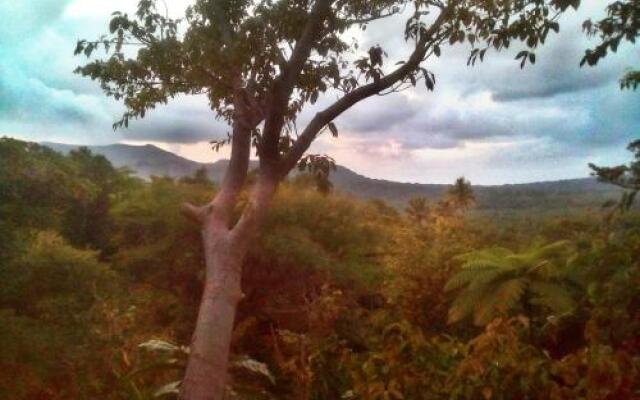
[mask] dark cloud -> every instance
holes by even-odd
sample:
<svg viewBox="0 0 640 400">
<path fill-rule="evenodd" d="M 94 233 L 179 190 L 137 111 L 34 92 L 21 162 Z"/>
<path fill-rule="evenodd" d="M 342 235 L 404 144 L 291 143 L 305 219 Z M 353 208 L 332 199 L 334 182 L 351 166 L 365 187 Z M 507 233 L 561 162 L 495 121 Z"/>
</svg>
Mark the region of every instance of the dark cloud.
<svg viewBox="0 0 640 400">
<path fill-rule="evenodd" d="M 387 132 L 399 124 L 401 124 L 416 115 L 419 111 L 419 103 L 410 101 L 406 96 L 395 94 L 386 96 L 374 97 L 348 111 L 343 118 L 339 120 L 344 127 L 349 130 L 367 132 L 371 131 L 376 132 Z"/>
<path fill-rule="evenodd" d="M 86 124 L 99 119 L 103 111 L 97 107 L 101 107 L 100 102 L 86 96 L 79 96 L 70 91 L 51 88 L 36 78 L 24 75 L 18 68 L 7 65 L 0 61 L 3 73 L 0 77 L 0 120 L 11 121 L 56 122 L 67 124 Z"/>
<path fill-rule="evenodd" d="M 519 86 L 512 90 L 501 88 L 497 89 L 492 95 L 494 100 L 500 102 L 505 102 L 541 98 L 545 98 L 587 90 L 598 88 L 611 83 L 613 79 L 606 77 L 603 79 L 594 79 L 584 78 L 567 81 L 564 81 L 555 77 L 551 77 L 547 80 L 534 81 L 531 86 Z"/>
<path fill-rule="evenodd" d="M 617 81 L 625 69 L 637 61 L 632 47 L 628 46 L 607 58 L 595 68 L 580 68 L 579 63 L 585 49 L 592 45 L 582 32 L 580 25 L 586 14 L 575 14 L 564 19 L 561 33 L 549 38 L 547 45 L 538 51 L 537 63 L 521 70 L 514 57 L 520 49 L 516 46 L 508 51 L 488 54 L 484 63 L 471 68 L 466 65 L 469 49 L 459 45 L 443 50 L 443 58 L 427 61 L 427 67 L 437 73 L 438 82 L 434 94 L 419 88 L 397 98 L 389 96 L 371 101 L 345 114 L 340 120 L 341 124 L 352 130 L 355 137 L 377 139 L 392 138 L 404 149 L 446 149 L 462 147 L 469 141 L 481 142 L 506 141 L 526 143 L 536 140 L 544 142 L 550 159 L 573 154 L 592 154 L 595 149 L 610 149 L 623 144 L 636 134 L 640 115 L 637 111 L 640 99 L 636 93 L 620 93 Z M 371 45 L 382 40 L 382 28 L 367 34 L 366 44 Z M 400 53 L 410 51 L 409 46 L 390 38 L 393 45 L 388 47 Z M 586 2 L 589 14 L 602 7 L 595 2 Z"/>
<path fill-rule="evenodd" d="M 629 61 L 629 56 L 623 53 L 619 56 L 613 55 L 596 68 L 588 67 L 579 68 L 579 63 L 589 43 L 582 35 L 574 31 L 562 34 L 552 39 L 547 47 L 542 48 L 538 53 L 538 65 L 528 65 L 527 70 L 520 71 L 513 69 L 510 73 L 506 73 L 494 82 L 485 82 L 486 85 L 492 84 L 493 98 L 497 101 L 511 101 L 551 97 L 583 91 L 588 91 L 615 84 Z"/>
<path fill-rule="evenodd" d="M 193 143 L 225 138 L 230 130 L 229 126 L 224 122 L 215 118 L 215 115 L 208 106 L 207 99 L 203 96 L 182 96 L 167 105 L 163 105 L 148 113 L 144 119 L 131 121 L 128 129 L 121 130 L 121 134 L 128 140 L 147 141 L 159 141 L 171 143 Z"/>
<path fill-rule="evenodd" d="M 163 119 L 147 119 L 140 121 L 133 121 L 128 129 L 122 130 L 121 133 L 125 139 L 129 140 L 146 141 L 158 141 L 172 143 L 194 143 L 225 138 L 229 128 L 227 125 L 214 121 L 213 113 L 209 112 L 210 117 L 206 122 L 202 119 L 194 120 L 183 119 L 174 114 L 167 114 Z"/>
<path fill-rule="evenodd" d="M 563 110 L 552 105 L 538 105 L 527 110 L 516 104 L 498 104 L 491 101 L 491 96 L 485 93 L 465 97 L 457 96 L 441 100 L 436 96 L 431 98 L 413 99 L 412 106 L 402 113 L 397 113 L 393 107 L 386 107 L 373 103 L 374 107 L 364 106 L 358 109 L 354 109 L 352 114 L 346 114 L 341 120 L 341 124 L 351 129 L 350 134 L 375 140 L 390 138 L 398 142 L 402 147 L 442 149 L 463 146 L 466 140 L 514 139 L 547 135 L 562 126 L 563 130 L 575 131 L 583 128 L 588 122 L 587 112 L 569 107 Z M 366 121 L 367 130 L 362 130 L 360 124 L 351 122 L 355 121 Z M 567 113 L 573 111 L 576 117 L 567 122 Z M 393 105 L 404 103 L 398 100 L 389 102 Z"/>
</svg>

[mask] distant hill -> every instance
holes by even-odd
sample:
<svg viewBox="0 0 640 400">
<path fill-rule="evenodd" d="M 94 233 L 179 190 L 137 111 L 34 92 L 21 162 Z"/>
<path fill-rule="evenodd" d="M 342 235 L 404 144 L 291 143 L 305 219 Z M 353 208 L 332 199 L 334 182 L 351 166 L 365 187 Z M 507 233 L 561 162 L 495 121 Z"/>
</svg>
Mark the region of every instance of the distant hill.
<svg viewBox="0 0 640 400">
<path fill-rule="evenodd" d="M 137 146 L 121 144 L 113 144 L 102 146 L 86 146 L 94 153 L 104 155 L 115 167 L 127 167 L 133 170 L 139 176 L 145 178 L 152 176 L 163 176 L 180 177 L 190 175 L 204 164 L 186 159 L 175 154 L 164 150 L 152 145 Z M 45 142 L 41 143 L 41 144 L 65 154 L 80 146 L 75 145 Z M 213 167 L 213 164 L 208 164 L 207 167 Z"/>
<path fill-rule="evenodd" d="M 598 207 L 606 200 L 618 198 L 619 190 L 613 186 L 600 183 L 592 178 L 575 179 L 519 184 L 497 185 L 490 186 L 474 185 L 473 189 L 476 194 L 478 210 L 518 210 L 527 209 L 560 210 L 590 207 Z M 119 144 L 100 146 L 87 146 L 92 152 L 103 155 L 118 167 L 127 167 L 135 171 L 138 176 L 145 178 L 153 176 L 168 176 L 176 178 L 193 174 L 198 168 L 205 167 L 211 180 L 220 183 L 229 160 L 222 160 L 212 163 L 201 163 L 186 159 L 152 145 L 138 146 Z M 412 197 L 423 196 L 433 200 L 440 198 L 445 192 L 449 185 L 406 183 L 368 178 L 342 166 L 338 166 L 336 171 L 332 173 L 331 180 L 337 190 L 364 199 L 381 199 L 401 208 Z M 41 143 L 64 154 L 80 146 L 45 142 Z"/>
</svg>

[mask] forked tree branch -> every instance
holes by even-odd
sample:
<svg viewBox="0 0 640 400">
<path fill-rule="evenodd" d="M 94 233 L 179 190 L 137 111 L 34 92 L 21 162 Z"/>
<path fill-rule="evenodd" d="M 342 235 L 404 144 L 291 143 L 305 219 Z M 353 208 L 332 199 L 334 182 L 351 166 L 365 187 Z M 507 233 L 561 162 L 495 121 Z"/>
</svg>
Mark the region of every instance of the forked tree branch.
<svg viewBox="0 0 640 400">
<path fill-rule="evenodd" d="M 301 36 L 293 48 L 291 56 L 281 74 L 275 81 L 269 97 L 270 101 L 268 113 L 266 120 L 259 153 L 262 167 L 267 164 L 276 164 L 279 156 L 278 149 L 278 144 L 285 117 L 287 105 L 297 79 L 305 63 L 308 59 L 318 35 L 322 29 L 325 19 L 329 13 L 333 0 L 317 0 L 309 14 Z"/>
<path fill-rule="evenodd" d="M 231 140 L 231 156 L 221 186 L 220 190 L 209 204 L 203 207 L 197 207 L 187 203 L 182 206 L 182 214 L 195 222 L 202 224 L 207 222 L 207 218 L 213 218 L 220 226 L 229 228 L 231 213 L 237 197 L 242 189 L 247 177 L 250 158 L 251 144 L 251 133 L 262 120 L 261 115 L 256 115 L 255 106 L 248 97 L 252 95 L 242 85 L 242 76 L 238 73 L 233 81 L 234 91 L 234 105 L 233 132 Z"/>
<path fill-rule="evenodd" d="M 186 202 L 181 205 L 181 214 L 193 222 L 199 225 L 203 224 L 204 216 L 204 208 L 195 206 Z"/>
<path fill-rule="evenodd" d="M 318 0 L 309 14 L 307 23 L 299 40 L 297 41 L 286 67 L 280 79 L 282 83 L 281 89 L 287 97 L 291 94 L 297 78 L 308 59 L 318 34 L 322 29 L 325 19 L 329 14 L 333 0 Z"/>
<path fill-rule="evenodd" d="M 415 49 L 409 58 L 409 60 L 391 73 L 374 82 L 360 87 L 348 93 L 327 108 L 317 113 L 294 143 L 282 160 L 279 170 L 280 177 L 286 176 L 296 165 L 299 160 L 307 150 L 318 134 L 324 127 L 348 109 L 363 100 L 391 87 L 405 78 L 420 65 L 432 43 L 434 35 L 438 32 L 445 22 L 456 3 L 452 2 L 447 8 L 443 10 L 427 31 L 419 39 Z"/>
</svg>

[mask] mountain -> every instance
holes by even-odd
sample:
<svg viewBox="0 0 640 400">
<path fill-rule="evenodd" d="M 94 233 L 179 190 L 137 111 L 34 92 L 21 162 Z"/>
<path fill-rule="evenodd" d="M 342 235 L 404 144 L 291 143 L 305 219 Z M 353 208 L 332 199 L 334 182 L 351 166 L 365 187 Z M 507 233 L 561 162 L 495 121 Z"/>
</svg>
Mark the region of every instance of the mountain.
<svg viewBox="0 0 640 400">
<path fill-rule="evenodd" d="M 557 210 L 566 210 L 589 207 L 597 207 L 605 201 L 619 198 L 619 189 L 599 182 L 592 178 L 575 179 L 521 184 L 493 185 L 473 185 L 479 210 L 520 210 L 524 209 Z M 191 175 L 198 169 L 204 167 L 212 181 L 220 182 L 229 160 L 222 160 L 212 163 L 201 163 L 186 159 L 152 145 L 136 146 L 121 144 L 101 146 L 86 146 L 94 153 L 103 155 L 117 167 L 128 167 L 141 177 L 161 176 L 180 177 Z M 449 185 L 408 183 L 368 178 L 342 166 L 337 166 L 336 171 L 332 172 L 331 179 L 336 190 L 364 199 L 381 199 L 402 208 L 411 197 L 421 196 L 434 200 L 441 198 Z M 45 142 L 41 143 L 64 154 L 80 146 L 65 144 Z"/>
<path fill-rule="evenodd" d="M 473 185 L 473 189 L 477 202 L 477 210 L 520 210 L 524 209 L 555 210 L 567 210 L 600 207 L 605 201 L 619 198 L 620 190 L 613 186 L 601 183 L 593 178 L 581 178 L 576 179 L 518 184 L 494 185 Z M 368 199 L 382 199 L 394 205 L 403 207 L 412 197 L 423 196 L 432 200 L 437 200 L 444 195 L 450 185 L 432 184 L 404 183 L 370 178 L 360 175 L 340 165 L 332 175 L 331 180 L 336 188 L 340 191 L 352 194 L 357 197 Z"/>
<path fill-rule="evenodd" d="M 104 155 L 115 167 L 127 167 L 134 171 L 137 175 L 144 178 L 148 178 L 153 175 L 158 176 L 162 176 L 181 177 L 193 174 L 194 171 L 202 166 L 200 163 L 186 159 L 175 154 L 161 149 L 152 145 L 136 146 L 121 144 L 114 144 L 102 146 L 87 146 L 93 153 Z M 41 143 L 41 144 L 65 154 L 80 146 L 75 145 L 45 142 Z"/>
</svg>

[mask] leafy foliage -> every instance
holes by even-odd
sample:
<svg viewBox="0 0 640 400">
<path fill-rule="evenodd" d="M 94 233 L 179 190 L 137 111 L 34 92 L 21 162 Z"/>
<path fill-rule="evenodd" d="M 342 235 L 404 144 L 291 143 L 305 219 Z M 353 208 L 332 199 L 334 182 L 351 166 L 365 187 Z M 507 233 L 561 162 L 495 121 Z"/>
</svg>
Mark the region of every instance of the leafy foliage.
<svg viewBox="0 0 640 400">
<path fill-rule="evenodd" d="M 448 201 L 452 203 L 455 208 L 464 209 L 468 208 L 475 203 L 475 196 L 471 187 L 471 183 L 463 178 L 465 177 L 459 177 L 455 182 L 447 191 L 446 196 Z"/>
<path fill-rule="evenodd" d="M 517 55 L 523 67 L 526 62 L 535 63 L 535 49 L 544 44 L 550 32 L 559 32 L 558 17 L 570 7 L 578 8 L 580 0 L 526 0 L 515 2 L 490 2 L 474 0 L 436 1 L 374 0 L 365 3 L 355 0 L 274 2 L 226 1 L 199 0 L 187 9 L 183 19 L 169 19 L 153 0 L 140 0 L 135 16 L 115 11 L 109 25 L 109 33 L 91 41 L 85 39 L 78 41 L 74 54 L 88 57 L 90 62 L 75 71 L 98 82 L 106 94 L 124 102 L 127 111 L 114 127 L 127 127 L 131 119 L 144 118 L 147 112 L 179 95 L 206 95 L 216 116 L 229 122 L 242 116 L 250 119 L 254 128 L 264 119 L 268 120 L 263 133 L 258 127 L 252 129 L 253 143 L 261 156 L 277 147 L 280 152 L 288 152 L 293 144 L 308 146 L 308 137 L 297 138 L 296 117 L 306 105 L 315 103 L 323 93 L 343 93 L 342 102 L 349 107 L 370 95 L 415 86 L 422 78 L 428 91 L 432 91 L 436 83 L 435 74 L 420 64 L 431 57 L 441 57 L 444 47 L 466 42 L 472 47 L 468 64 L 483 61 L 488 50 L 502 50 L 521 42 L 527 48 Z M 376 29 L 377 21 L 397 15 L 406 17 L 404 40 L 415 43 L 415 50 L 411 55 L 393 54 L 378 45 L 361 50 L 357 41 L 349 41 L 347 32 L 354 29 Z M 335 105 L 337 112 L 318 128 L 328 127 L 334 137 L 339 132 L 332 120 L 345 109 L 339 100 Z M 274 139 L 270 130 L 273 118 L 281 119 Z M 388 67 L 385 58 L 403 59 L 393 68 Z M 98 49 L 104 50 L 106 58 L 94 58 Z M 225 141 L 215 141 L 214 146 L 218 149 Z M 416 8 L 413 13 L 405 12 L 410 7 Z M 241 110 L 241 103 L 252 111 Z M 126 51 L 129 46 L 137 51 Z"/>
<path fill-rule="evenodd" d="M 0 393 L 3 397 L 21 399 L 37 398 L 53 391 L 61 398 L 96 393 L 94 383 L 77 375 L 77 371 L 105 367 L 102 360 L 96 359 L 93 353 L 101 344 L 93 337 L 94 308 L 101 300 L 115 292 L 116 276 L 106 265 L 97 261 L 97 252 L 74 249 L 58 235 L 50 231 L 42 231 L 34 234 L 19 257 L 1 266 L 0 273 L 4 282 L 0 290 L 0 315 L 3 328 L 0 338 L 3 351 L 0 357 L 0 365 L 4 371 L 0 386 Z M 60 365 L 69 366 L 61 370 Z"/>
<path fill-rule="evenodd" d="M 449 316 L 449 322 L 457 322 L 471 315 L 475 324 L 485 325 L 497 317 L 507 315 L 515 309 L 529 313 L 532 306 L 541 306 L 559 315 L 570 312 L 574 308 L 574 303 L 566 286 L 562 283 L 566 276 L 566 261 L 570 249 L 567 242 L 557 242 L 546 245 L 535 245 L 523 252 L 516 253 L 504 248 L 492 248 L 474 252 L 461 256 L 463 263 L 460 272 L 453 276 L 444 289 L 448 291 L 464 288 L 453 303 Z"/>
<path fill-rule="evenodd" d="M 593 171 L 593 175 L 597 176 L 600 181 L 612 184 L 620 187 L 625 190 L 617 206 L 619 211 L 627 211 L 631 207 L 640 188 L 640 139 L 632 142 L 628 145 L 628 149 L 634 153 L 634 160 L 628 165 L 621 165 L 613 167 L 600 167 L 593 164 L 588 164 Z"/>
<path fill-rule="evenodd" d="M 606 9 L 607 16 L 599 21 L 588 20 L 584 22 L 583 28 L 586 33 L 591 36 L 597 36 L 600 42 L 595 48 L 586 50 L 585 54 L 580 65 L 585 65 L 594 66 L 602 59 L 606 57 L 609 51 L 615 53 L 622 42 L 627 41 L 634 44 L 640 33 L 640 2 L 637 0 L 620 0 L 609 3 Z M 640 81 L 640 71 L 628 71 L 619 82 L 622 89 L 636 89 Z"/>
<path fill-rule="evenodd" d="M 627 399 L 638 395 L 640 378 L 640 305 L 639 220 L 633 209 L 606 224 L 591 215 L 566 215 L 560 220 L 529 213 L 511 221 L 477 217 L 445 206 L 452 198 L 446 193 L 440 201 L 413 200 L 404 214 L 380 201 L 361 202 L 338 193 L 324 194 L 294 179 L 280 188 L 262 235 L 256 240 L 245 263 L 243 277 L 244 298 L 240 304 L 233 334 L 230 399 L 507 399 L 515 396 L 534 399 Z M 217 188 L 200 173 L 182 180 L 155 177 L 147 181 L 131 179 L 125 172 L 107 169 L 102 159 L 87 153 L 61 156 L 39 146 L 6 140 L 0 147 L 15 162 L 0 170 L 4 212 L 20 211 L 9 215 L 11 238 L 0 262 L 0 398 L 25 399 L 101 398 L 106 400 L 172 398 L 179 389 L 201 285 L 202 269 L 197 229 L 179 215 L 179 204 L 209 197 Z M 89 230 L 67 218 L 68 201 L 96 191 L 85 185 L 87 175 L 105 172 L 109 202 L 106 215 Z M 80 244 L 94 232 L 110 232 L 99 246 Z M 31 209 L 22 206 L 33 192 L 45 196 Z M 59 191 L 49 194 L 40 187 L 56 177 Z M 483 326 L 448 322 L 472 316 Z M 39 218 L 39 207 L 57 219 Z M 12 172 L 20 173 L 21 181 L 13 181 Z"/>
</svg>

